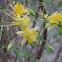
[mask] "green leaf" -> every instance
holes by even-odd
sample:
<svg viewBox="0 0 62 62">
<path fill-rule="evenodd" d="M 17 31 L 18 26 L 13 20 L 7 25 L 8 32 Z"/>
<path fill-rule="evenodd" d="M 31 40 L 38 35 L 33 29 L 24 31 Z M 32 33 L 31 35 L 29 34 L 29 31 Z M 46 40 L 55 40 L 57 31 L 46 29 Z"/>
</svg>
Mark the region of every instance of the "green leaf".
<svg viewBox="0 0 62 62">
<path fill-rule="evenodd" d="M 40 32 L 38 30 L 35 32 L 38 32 L 38 37 L 41 37 Z"/>
<path fill-rule="evenodd" d="M 35 24 L 35 19 L 33 21 Z"/>
<path fill-rule="evenodd" d="M 62 28 L 60 27 L 58 27 L 58 32 L 60 37 L 62 33 Z"/>
<path fill-rule="evenodd" d="M 34 42 L 30 45 L 35 46 L 36 46 L 36 43 L 38 42 Z"/>
<path fill-rule="evenodd" d="M 23 2 L 25 1 L 23 0 L 22 0 Z"/>
<path fill-rule="evenodd" d="M 4 10 L 4 6 L 1 6 L 0 4 L 0 9 L 3 10 Z"/>
<path fill-rule="evenodd" d="M 10 36 L 10 39 L 12 39 L 14 34 L 13 31 L 13 29 L 11 27 L 9 32 Z"/>
<path fill-rule="evenodd" d="M 35 62 L 39 62 L 39 59 L 36 59 Z"/>
<path fill-rule="evenodd" d="M 37 44 L 38 47 L 41 47 L 41 44 Z"/>
<path fill-rule="evenodd" d="M 46 22 L 43 22 L 42 26 L 45 27 Z"/>
<path fill-rule="evenodd" d="M 48 46 L 49 50 L 53 52 L 54 51 L 53 47 L 47 44 L 44 45 Z"/>
<path fill-rule="evenodd" d="M 41 38 L 40 40 L 44 42 L 45 42 L 47 41 Z"/>
<path fill-rule="evenodd" d="M 43 11 L 44 13 L 45 5 L 46 0 L 42 0 L 44 1 L 39 3 L 41 3 L 41 6 L 43 6 Z"/>
<path fill-rule="evenodd" d="M 59 20 L 59 24 L 58 27 L 59 25 L 62 29 L 62 24 Z"/>
<path fill-rule="evenodd" d="M 17 58 L 15 61 L 22 59 L 24 56 L 20 56 L 22 57 Z"/>
<path fill-rule="evenodd" d="M 15 0 L 15 4 L 14 5 L 18 3 L 16 2 L 20 2 L 20 0 Z M 24 0 L 22 0 L 22 1 L 23 1 Z"/>
<path fill-rule="evenodd" d="M 0 30 L 1 28 L 1 23 L 0 25 Z"/>
<path fill-rule="evenodd" d="M 43 3 L 47 2 L 45 1 L 47 0 L 43 0 Z"/>
<path fill-rule="evenodd" d="M 62 62 L 62 58 L 61 57 L 60 62 Z"/>
<path fill-rule="evenodd" d="M 18 50 L 14 49 L 13 48 L 13 53 L 20 55 L 25 55 L 29 58 L 31 54 L 28 52 Z"/>
<path fill-rule="evenodd" d="M 31 62 L 34 62 L 33 58 L 32 60 L 31 58 Z"/>
<path fill-rule="evenodd" d="M 1 27 L 1 23 L 0 25 L 0 38 L 1 38 L 2 32 Z M 1 40 L 2 39 L 0 39 L 0 40 Z"/>
<path fill-rule="evenodd" d="M 47 41 L 42 38 L 42 34 L 41 36 L 39 31 L 35 31 L 38 32 L 38 40 L 41 41 L 45 42 Z"/>
<path fill-rule="evenodd" d="M 21 46 L 21 43 L 18 43 L 19 46 Z"/>
<path fill-rule="evenodd" d="M 62 6 L 62 2 L 61 1 L 59 5 Z"/>
<path fill-rule="evenodd" d="M 15 42 L 14 43 L 15 39 L 15 37 L 10 43 L 7 48 L 8 53 L 9 52 L 13 49 Z"/>
<path fill-rule="evenodd" d="M 0 48 L 0 51 L 7 47 L 7 46 L 2 45 L 2 48 Z"/>
<path fill-rule="evenodd" d="M 26 0 L 29 2 L 30 2 L 30 0 Z"/>
<path fill-rule="evenodd" d="M 41 5 L 39 6 L 43 6 L 43 3 L 41 2 L 40 1 Z"/>
<path fill-rule="evenodd" d="M 31 15 L 35 17 L 36 16 L 34 11 L 32 9 L 28 8 L 26 8 L 30 13 Z"/>
</svg>

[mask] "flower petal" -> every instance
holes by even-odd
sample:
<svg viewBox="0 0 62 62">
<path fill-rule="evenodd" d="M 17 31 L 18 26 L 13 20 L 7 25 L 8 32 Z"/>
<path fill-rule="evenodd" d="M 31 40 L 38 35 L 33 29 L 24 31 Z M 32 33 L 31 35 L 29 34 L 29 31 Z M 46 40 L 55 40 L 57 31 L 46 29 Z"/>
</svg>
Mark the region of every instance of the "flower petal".
<svg viewBox="0 0 62 62">
<path fill-rule="evenodd" d="M 16 35 L 23 36 L 24 32 L 25 31 L 19 31 L 15 33 L 18 34 Z"/>
<path fill-rule="evenodd" d="M 37 42 L 37 40 L 35 36 L 31 36 L 30 34 L 30 38 L 34 41 Z"/>
<path fill-rule="evenodd" d="M 22 10 L 20 13 L 21 16 L 23 14 L 29 11 L 27 10 Z"/>
<path fill-rule="evenodd" d="M 21 43 L 21 46 L 23 46 L 26 42 L 27 41 L 26 37 L 23 37 L 23 39 Z"/>
<path fill-rule="evenodd" d="M 33 42 L 33 41 L 28 35 L 27 39 L 29 44 L 32 44 Z"/>
<path fill-rule="evenodd" d="M 38 26 L 32 29 L 31 30 L 30 28 L 31 32 L 33 32 L 37 31 L 39 27 Z"/>
<path fill-rule="evenodd" d="M 47 28 L 48 31 L 58 25 L 56 24 L 52 25 Z"/>
</svg>

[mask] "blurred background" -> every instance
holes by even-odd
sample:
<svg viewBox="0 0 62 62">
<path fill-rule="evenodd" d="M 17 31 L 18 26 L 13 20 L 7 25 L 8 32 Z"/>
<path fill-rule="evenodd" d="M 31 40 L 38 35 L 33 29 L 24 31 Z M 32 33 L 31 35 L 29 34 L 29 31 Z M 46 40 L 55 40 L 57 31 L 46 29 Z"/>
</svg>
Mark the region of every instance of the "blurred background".
<svg viewBox="0 0 62 62">
<path fill-rule="evenodd" d="M 39 46 L 32 45 L 31 47 L 31 45 L 27 43 L 23 46 L 22 47 L 16 44 L 18 43 L 16 42 L 21 42 L 21 41 L 23 37 L 20 37 L 15 34 L 15 31 L 19 31 L 21 30 L 19 26 L 18 25 L 16 29 L 16 26 L 6 26 L 5 28 L 4 24 L 5 26 L 5 22 L 12 22 L 13 20 L 12 18 L 6 15 L 2 12 L 0 10 L 0 62 L 62 62 L 62 35 L 60 36 L 58 35 L 58 31 L 57 27 L 59 26 L 57 26 L 52 29 L 48 31 L 47 30 L 45 34 L 44 32 L 45 38 L 43 38 L 47 41 L 46 43 L 52 46 L 54 50 L 52 53 L 48 48 L 49 47 L 45 47 L 44 50 L 41 51 L 41 49 L 43 44 L 42 40 L 43 41 L 42 39 L 39 44 L 39 40 L 36 45 L 37 45 Z M 62 0 L 5 0 L 0 0 L 0 9 L 2 5 L 2 8 L 11 10 L 12 12 L 12 8 L 8 5 L 10 4 L 14 5 L 13 4 L 14 1 L 17 2 L 18 2 L 23 5 L 25 6 L 23 7 L 27 7 L 31 9 L 35 12 L 36 16 L 37 17 L 34 17 L 30 15 L 28 16 L 30 17 L 32 22 L 30 26 L 30 28 L 34 28 L 35 26 L 39 26 L 39 29 L 38 30 L 41 35 L 42 35 L 42 34 L 44 31 L 43 22 L 45 21 L 41 19 L 44 18 L 40 15 L 42 15 L 41 11 L 45 13 L 46 14 L 50 15 L 53 14 L 53 13 L 58 11 L 58 12 L 62 11 Z M 15 43 L 16 45 L 14 45 L 14 43 L 12 48 L 16 48 L 18 50 L 22 51 L 26 51 L 30 53 L 31 54 L 29 58 L 26 58 L 28 57 L 22 55 L 22 54 L 20 55 L 15 54 L 13 51 L 9 52 L 7 52 L 7 48 L 8 44 L 12 41 L 12 39 L 16 38 Z M 20 60 L 17 58 L 21 57 Z M 32 21 L 36 20 L 35 21 L 35 22 Z M 35 59 L 40 59 L 38 60 Z M 22 53 L 24 54 L 26 53 Z"/>
</svg>

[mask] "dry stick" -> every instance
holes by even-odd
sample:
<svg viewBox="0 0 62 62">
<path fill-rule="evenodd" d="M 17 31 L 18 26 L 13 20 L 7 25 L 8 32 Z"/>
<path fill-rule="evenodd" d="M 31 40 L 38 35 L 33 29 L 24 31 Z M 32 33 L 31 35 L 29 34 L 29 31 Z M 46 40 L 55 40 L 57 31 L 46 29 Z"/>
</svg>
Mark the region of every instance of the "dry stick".
<svg viewBox="0 0 62 62">
<path fill-rule="evenodd" d="M 61 49 L 59 49 L 55 58 L 55 61 L 53 62 L 57 62 L 57 61 L 60 56 L 61 50 L 62 52 L 62 47 L 59 48 Z"/>
<path fill-rule="evenodd" d="M 38 53 L 38 57 L 37 55 L 36 59 L 40 59 L 40 58 L 42 55 L 44 48 L 43 48 L 46 42 L 43 41 L 40 49 Z M 43 38 L 45 40 L 47 40 L 47 29 L 44 29 Z M 44 8 L 44 12 L 46 15 L 46 10 Z M 42 12 L 43 10 L 43 6 L 41 6 Z M 39 2 L 44 2 L 41 0 L 39 0 Z"/>
</svg>

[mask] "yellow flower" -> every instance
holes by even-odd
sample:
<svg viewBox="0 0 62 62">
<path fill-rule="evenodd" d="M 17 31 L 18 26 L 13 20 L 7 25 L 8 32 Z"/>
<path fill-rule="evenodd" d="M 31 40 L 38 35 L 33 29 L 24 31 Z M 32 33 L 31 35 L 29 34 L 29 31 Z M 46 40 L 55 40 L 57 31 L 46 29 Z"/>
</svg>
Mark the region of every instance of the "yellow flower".
<svg viewBox="0 0 62 62">
<path fill-rule="evenodd" d="M 15 20 L 15 21 L 9 23 L 12 23 L 8 26 L 15 25 L 19 25 L 20 26 L 22 30 L 26 30 L 24 29 L 29 28 L 29 24 L 31 23 L 30 18 L 26 16 L 30 13 L 25 14 L 27 15 L 21 15 L 27 12 L 29 11 L 25 9 L 23 5 L 19 4 L 19 2 L 17 2 L 17 4 L 13 7 L 10 3 L 10 5 L 14 11 L 13 12 L 8 9 L 5 9 L 4 13 L 6 14 Z M 10 13 L 7 13 L 8 10 Z"/>
<path fill-rule="evenodd" d="M 29 24 L 31 23 L 30 18 L 26 15 L 22 15 L 22 17 L 21 18 L 13 16 L 12 14 L 11 16 L 9 12 L 8 14 L 5 10 L 5 14 L 6 14 L 12 18 L 14 18 L 12 19 L 16 21 L 10 22 L 8 23 L 12 23 L 8 26 L 15 25 L 19 25 L 20 26 L 22 30 L 26 30 L 24 29 L 29 28 Z"/>
<path fill-rule="evenodd" d="M 29 28 L 29 25 L 31 22 L 29 17 L 25 17 L 27 18 L 15 18 L 16 21 L 13 22 L 9 25 L 16 25 L 20 26 L 22 30 L 26 30 L 24 29 Z"/>
<path fill-rule="evenodd" d="M 49 15 L 47 19 L 48 23 L 46 23 L 46 27 L 48 27 L 48 31 L 49 30 L 53 28 L 58 25 L 59 25 L 59 21 L 60 22 L 62 23 L 62 12 L 58 13 L 59 12 L 56 12 L 50 16 Z"/>
<path fill-rule="evenodd" d="M 59 24 L 59 20 L 60 21 L 62 22 L 62 16 L 60 11 L 60 13 L 56 12 L 50 16 L 48 16 L 47 21 L 51 22 L 49 23 Z"/>
<path fill-rule="evenodd" d="M 23 31 L 19 31 L 15 33 L 18 34 L 16 35 L 23 36 L 23 39 L 21 43 L 21 46 L 25 44 L 28 39 L 28 43 L 32 44 L 33 42 L 37 42 L 37 39 L 36 39 L 38 36 L 38 32 L 36 32 L 38 29 L 38 27 L 36 27 L 32 29 L 27 29 Z"/>
<path fill-rule="evenodd" d="M 24 8 L 24 6 L 20 4 L 19 3 L 18 1 L 17 3 L 14 7 L 14 11 L 17 16 L 19 16 L 27 12 L 28 12 L 28 10 Z"/>
</svg>

